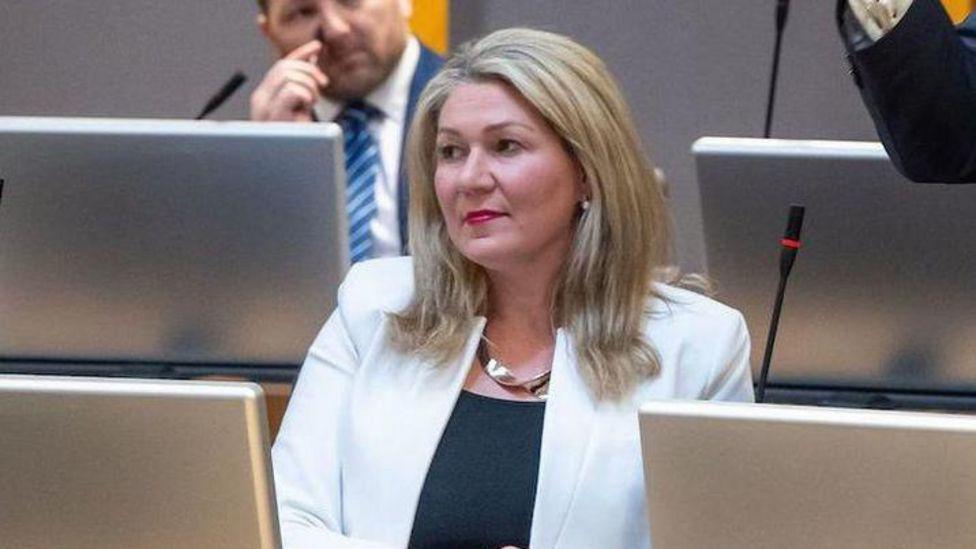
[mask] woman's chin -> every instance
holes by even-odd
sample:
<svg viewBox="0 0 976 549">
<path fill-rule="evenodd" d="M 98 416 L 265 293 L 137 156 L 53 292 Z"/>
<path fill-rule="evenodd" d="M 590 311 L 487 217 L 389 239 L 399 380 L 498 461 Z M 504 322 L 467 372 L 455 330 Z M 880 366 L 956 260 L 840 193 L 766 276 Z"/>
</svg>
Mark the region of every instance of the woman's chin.
<svg viewBox="0 0 976 549">
<path fill-rule="evenodd" d="M 489 239 L 478 239 L 473 241 L 468 241 L 458 248 L 461 254 L 470 261 L 488 270 L 504 270 L 506 266 L 511 266 L 517 263 L 516 259 L 519 255 L 515 249 L 500 242 Z"/>
</svg>

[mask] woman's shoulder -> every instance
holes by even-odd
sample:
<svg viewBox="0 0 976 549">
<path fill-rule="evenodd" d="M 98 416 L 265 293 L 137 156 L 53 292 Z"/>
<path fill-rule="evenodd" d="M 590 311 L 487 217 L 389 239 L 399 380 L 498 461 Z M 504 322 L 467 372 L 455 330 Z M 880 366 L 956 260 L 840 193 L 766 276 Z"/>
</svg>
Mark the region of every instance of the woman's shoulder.
<svg viewBox="0 0 976 549">
<path fill-rule="evenodd" d="M 669 383 L 659 384 L 657 379 L 651 380 L 644 392 L 638 392 L 638 399 L 669 397 L 728 400 L 750 400 L 752 388 L 749 366 L 750 338 L 743 316 L 735 309 L 707 296 L 690 290 L 667 285 L 657 285 L 656 289 L 657 297 L 650 303 L 645 335 L 660 354 L 662 375 L 670 379 Z"/>
<path fill-rule="evenodd" d="M 338 292 L 338 307 L 346 314 L 363 314 L 396 312 L 406 307 L 413 295 L 414 289 L 413 263 L 411 257 L 392 257 L 368 260 L 353 265 L 347 274 Z"/>
<path fill-rule="evenodd" d="M 719 301 L 695 291 L 671 285 L 659 283 L 655 285 L 656 296 L 651 299 L 648 305 L 651 323 L 662 323 L 683 325 L 687 323 L 694 323 L 696 327 L 703 330 L 733 326 L 743 323 L 742 316 L 739 311 Z"/>
</svg>

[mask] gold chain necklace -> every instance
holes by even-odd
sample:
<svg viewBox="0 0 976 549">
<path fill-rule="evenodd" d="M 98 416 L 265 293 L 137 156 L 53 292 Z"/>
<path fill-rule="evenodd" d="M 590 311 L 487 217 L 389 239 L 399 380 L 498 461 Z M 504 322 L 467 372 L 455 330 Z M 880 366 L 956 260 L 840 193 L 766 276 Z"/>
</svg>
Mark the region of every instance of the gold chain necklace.
<svg viewBox="0 0 976 549">
<path fill-rule="evenodd" d="M 477 357 L 487 375 L 496 383 L 507 388 L 520 388 L 530 393 L 540 400 L 547 400 L 549 383 L 551 372 L 551 367 L 545 371 L 526 381 L 518 380 L 507 366 L 490 356 L 487 347 L 490 342 L 482 335 L 477 348 Z"/>
</svg>

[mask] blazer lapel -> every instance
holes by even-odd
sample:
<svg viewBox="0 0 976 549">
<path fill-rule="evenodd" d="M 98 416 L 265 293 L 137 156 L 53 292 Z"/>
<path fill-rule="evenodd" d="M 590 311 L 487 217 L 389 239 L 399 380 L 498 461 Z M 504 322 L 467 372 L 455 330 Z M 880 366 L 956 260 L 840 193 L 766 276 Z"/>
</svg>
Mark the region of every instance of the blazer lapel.
<svg viewBox="0 0 976 549">
<path fill-rule="evenodd" d="M 362 489 L 356 498 L 350 497 L 349 503 L 357 509 L 348 516 L 356 524 L 346 523 L 350 530 L 364 537 L 405 545 L 409 540 L 418 501 L 430 464 L 468 373 L 484 323 L 484 318 L 477 320 L 460 358 L 448 365 L 436 366 L 412 356 L 399 353 L 385 345 L 373 347 L 375 351 L 364 358 L 363 365 L 372 370 L 369 375 L 359 376 L 351 403 L 350 434 L 355 433 L 355 442 L 349 449 L 347 469 L 349 483 Z"/>
<path fill-rule="evenodd" d="M 557 333 L 552 372 L 544 422 L 541 450 L 539 474 L 531 533 L 531 549 L 548 549 L 556 546 L 572 505 L 590 444 L 596 412 L 595 404 L 587 386 L 578 374 L 575 354 L 567 333 L 560 329 Z"/>
</svg>

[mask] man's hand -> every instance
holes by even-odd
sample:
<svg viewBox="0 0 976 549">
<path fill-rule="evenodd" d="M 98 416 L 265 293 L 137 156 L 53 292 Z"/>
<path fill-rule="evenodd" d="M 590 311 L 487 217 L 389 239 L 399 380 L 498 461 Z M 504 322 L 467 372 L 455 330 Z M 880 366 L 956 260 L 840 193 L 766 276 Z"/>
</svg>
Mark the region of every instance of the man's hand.
<svg viewBox="0 0 976 549">
<path fill-rule="evenodd" d="M 316 63 L 323 46 L 318 40 L 314 40 L 297 48 L 275 63 L 252 94 L 250 100 L 251 119 L 258 121 L 283 121 L 306 122 L 312 121 L 312 109 L 321 96 L 321 91 L 328 83 L 328 79 L 318 67 Z"/>
<path fill-rule="evenodd" d="M 866 33 L 871 39 L 876 41 L 892 29 L 901 19 L 911 4 L 913 0 L 848 0 L 849 7 Z"/>
</svg>

